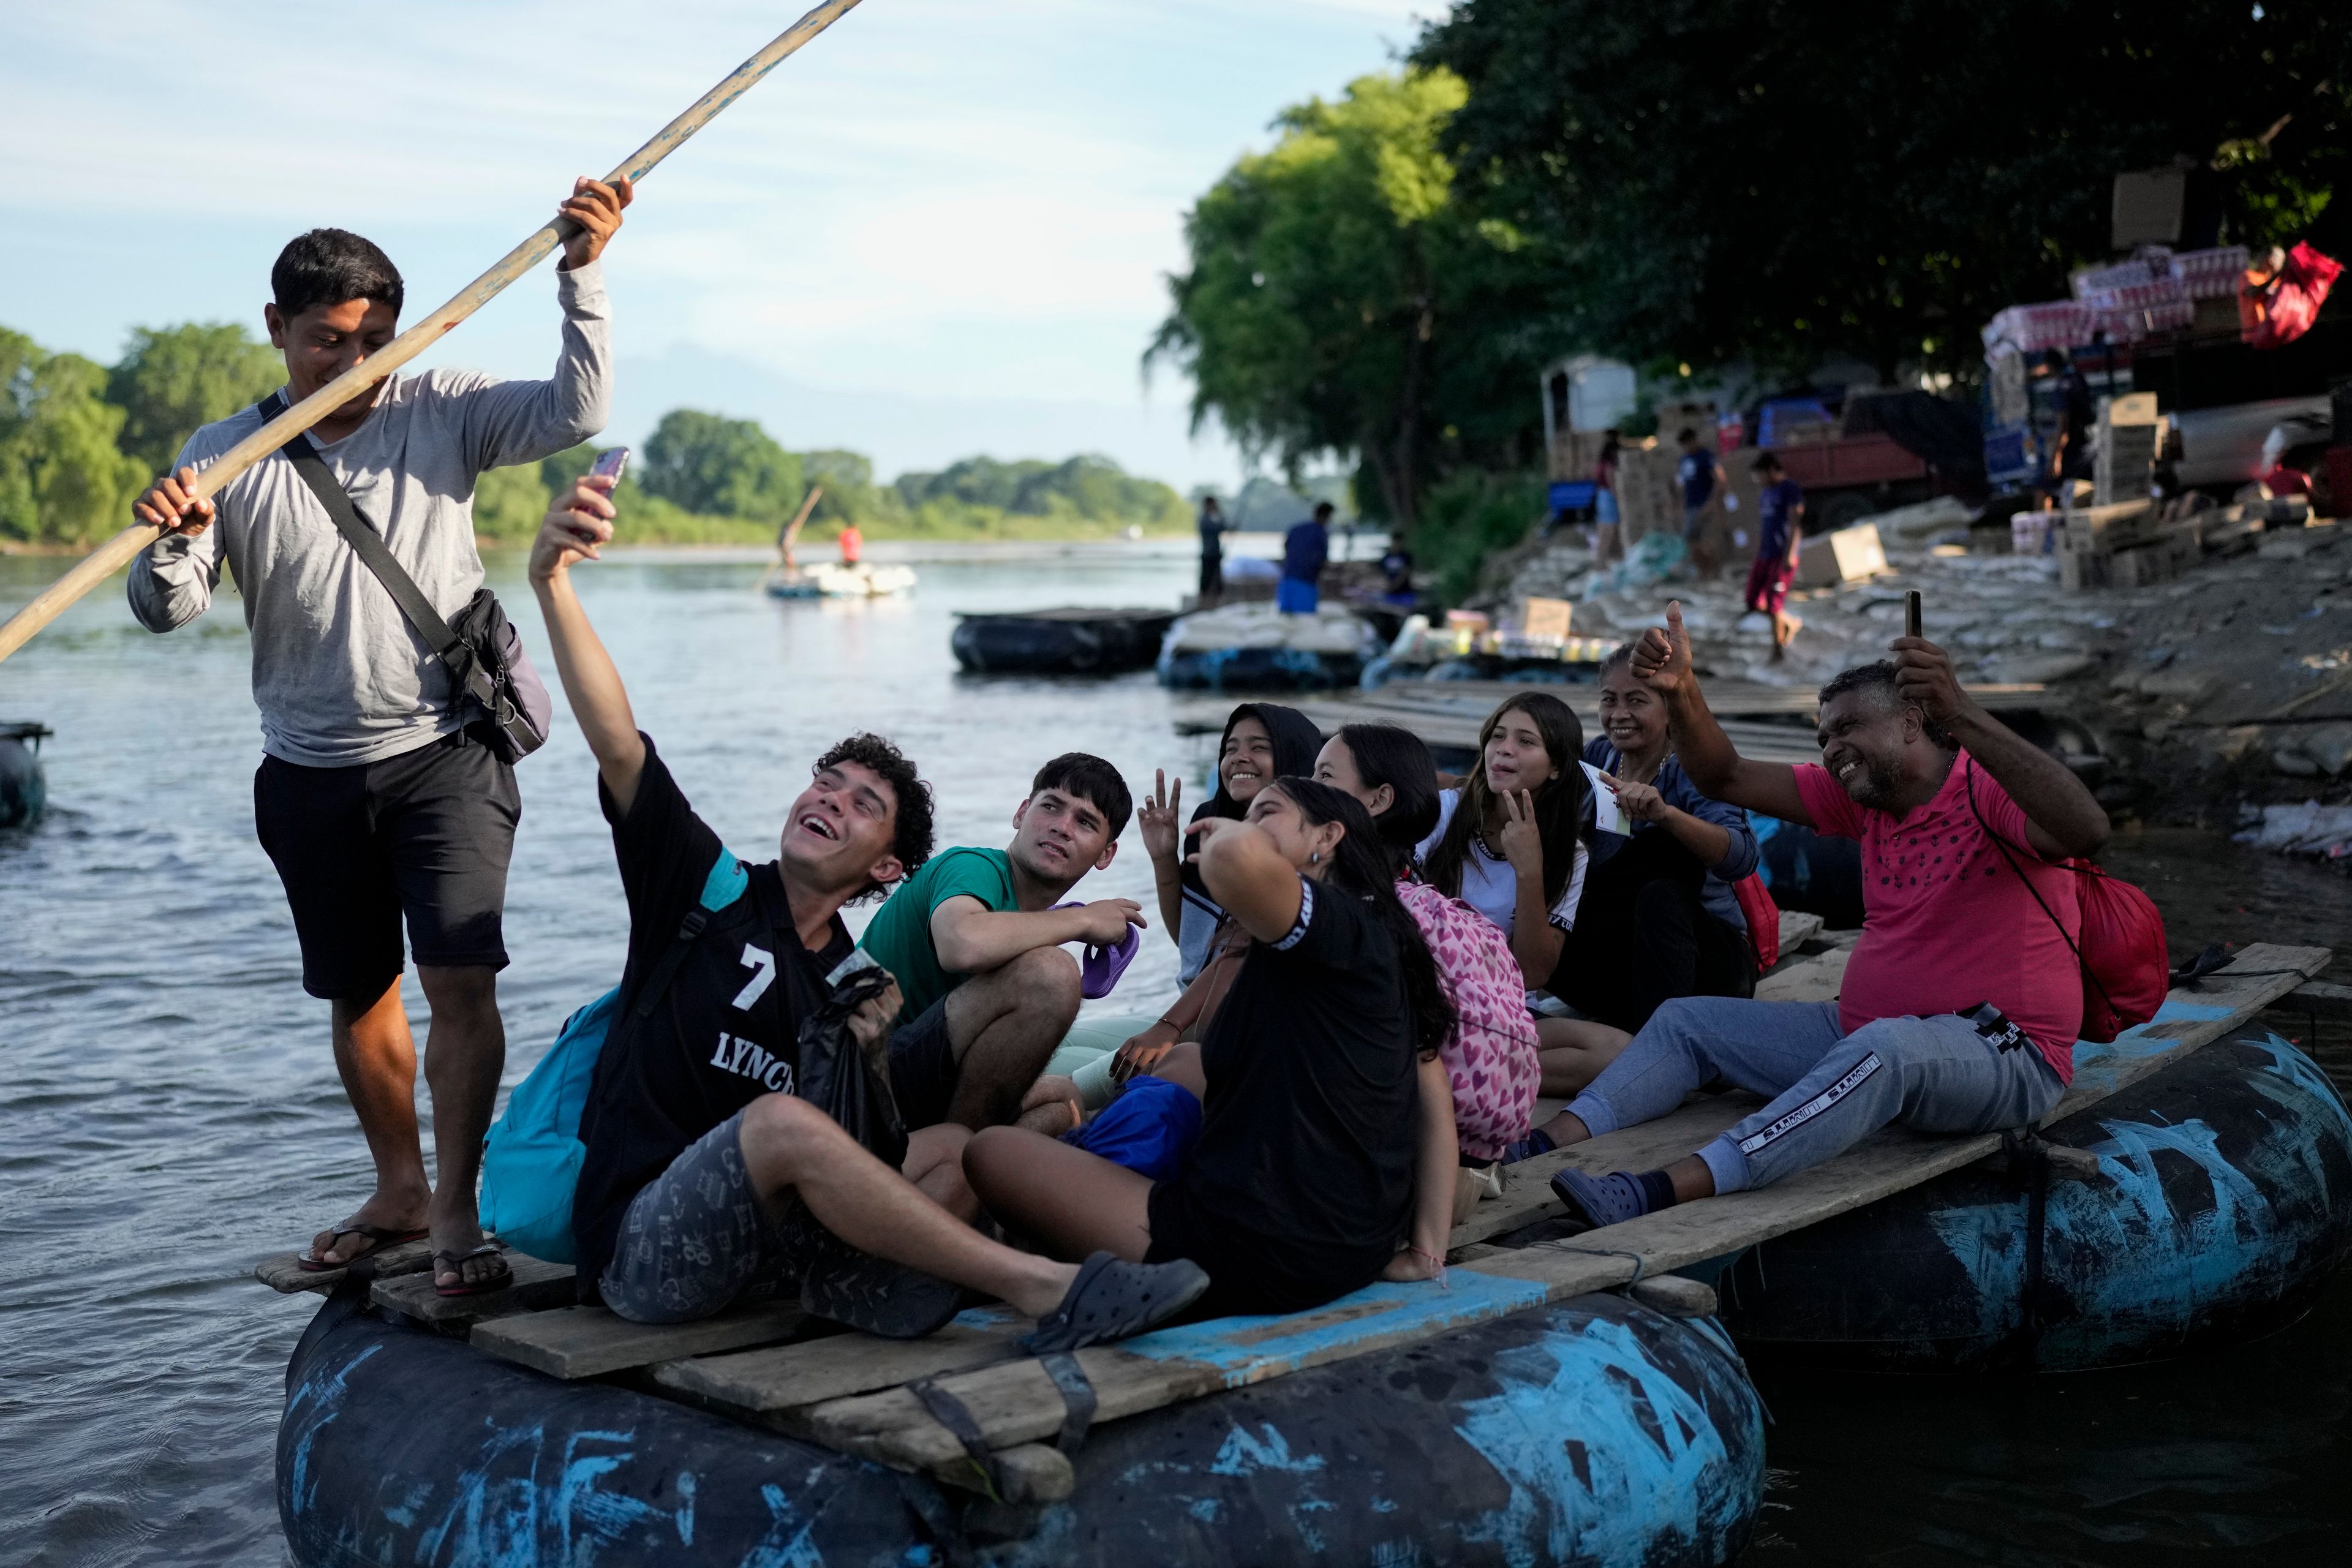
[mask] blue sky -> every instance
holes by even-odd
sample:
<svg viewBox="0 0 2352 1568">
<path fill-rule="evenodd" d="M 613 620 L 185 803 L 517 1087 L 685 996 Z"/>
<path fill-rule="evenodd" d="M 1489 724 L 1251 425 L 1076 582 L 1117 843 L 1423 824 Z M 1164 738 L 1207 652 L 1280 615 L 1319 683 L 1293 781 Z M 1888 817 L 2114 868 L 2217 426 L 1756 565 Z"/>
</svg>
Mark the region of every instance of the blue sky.
<svg viewBox="0 0 2352 1568">
<path fill-rule="evenodd" d="M 654 174 L 609 256 L 621 375 L 614 436 L 636 440 L 665 409 L 685 403 L 759 418 L 793 447 L 843 445 L 868 452 L 885 475 L 984 450 L 1004 458 L 1098 450 L 1177 485 L 1233 482 L 1240 457 L 1223 438 L 1187 437 L 1189 386 L 1163 371 L 1146 387 L 1138 360 L 1167 303 L 1161 275 L 1181 264 L 1181 212 L 1241 152 L 1267 143 L 1266 123 L 1282 106 L 1391 66 L 1436 0 L 866 0 Z M 382 243 L 405 273 L 413 314 L 440 301 L 543 219 L 573 174 L 607 169 L 803 8 L 720 0 L 411 0 L 370 4 L 46 3 L 0 7 L 0 126 L 15 153 L 0 198 L 0 324 L 110 363 L 133 325 L 258 318 L 270 261 L 290 234 L 320 223 L 352 227 Z M 551 272 L 520 281 L 424 362 L 543 375 L 555 344 Z"/>
</svg>

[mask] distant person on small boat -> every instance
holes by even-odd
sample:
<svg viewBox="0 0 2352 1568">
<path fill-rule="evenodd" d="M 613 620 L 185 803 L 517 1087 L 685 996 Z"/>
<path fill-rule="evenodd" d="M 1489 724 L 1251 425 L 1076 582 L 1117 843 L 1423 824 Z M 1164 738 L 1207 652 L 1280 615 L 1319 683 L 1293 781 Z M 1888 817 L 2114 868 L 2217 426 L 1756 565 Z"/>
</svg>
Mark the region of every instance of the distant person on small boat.
<svg viewBox="0 0 2352 1568">
<path fill-rule="evenodd" d="M 1277 776 L 1307 776 L 1323 741 L 1319 729 L 1298 710 L 1270 703 L 1245 703 L 1235 707 L 1226 721 L 1218 753 L 1216 792 L 1193 813 L 1194 824 L 1208 818 L 1239 820 L 1263 786 Z M 1171 784 L 1164 770 L 1155 774 L 1155 790 L 1139 805 L 1138 820 L 1146 850 L 1153 862 L 1159 906 L 1164 928 L 1180 949 L 1179 983 L 1189 985 L 1208 961 L 1223 911 L 1206 889 L 1180 826 L 1181 779 Z"/>
<path fill-rule="evenodd" d="M 1100 1255 L 1076 1268 L 1002 1247 L 964 1222 L 977 1214 L 960 1171 L 966 1130 L 950 1123 L 912 1131 L 903 1168 L 893 1172 L 827 1114 L 796 1094 L 802 1026 L 832 994 L 828 976 L 854 950 L 838 911 L 919 869 L 931 851 L 931 797 L 912 764 L 882 737 L 856 734 L 826 752 L 787 813 L 777 860 L 749 868 L 751 894 L 705 916 L 700 898 L 725 846 L 695 812 L 635 717 L 618 672 L 590 623 L 569 574 L 613 537 L 614 510 L 601 481 L 583 481 L 549 509 L 529 565 L 569 706 L 598 764 L 599 788 L 631 913 L 630 947 L 616 1027 L 599 1057 L 579 1131 L 585 1148 L 572 1214 L 583 1295 L 636 1322 L 680 1322 L 714 1315 L 756 1289 L 797 1283 L 811 1310 L 870 1332 L 907 1338 L 936 1329 L 960 1308 L 962 1287 L 987 1292 L 1041 1320 L 1032 1350 L 1062 1350 L 1132 1334 L 1178 1311 L 1207 1287 L 1197 1267 L 1141 1267 Z M 849 1031 L 862 1050 L 878 1050 L 900 1001 L 893 984 L 852 1014 Z M 662 1005 L 633 1020 L 633 996 L 648 983 L 663 984 Z"/>
<path fill-rule="evenodd" d="M 854 521 L 844 523 L 837 539 L 841 563 L 845 567 L 861 564 L 863 542 L 862 533 Z"/>
<path fill-rule="evenodd" d="M 140 520 L 168 531 L 132 563 L 126 591 L 135 617 L 158 634 L 192 623 L 209 607 L 225 563 L 233 576 L 248 629 L 264 755 L 255 784 L 255 827 L 288 892 L 307 993 L 330 1004 L 333 1057 L 375 1163 L 375 1190 L 347 1217 L 319 1232 L 301 1263 L 312 1270 L 338 1269 L 384 1247 L 430 1236 L 436 1286 L 452 1296 L 503 1288 L 510 1268 L 479 1227 L 476 1184 L 506 1051 L 495 977 L 508 963 L 501 919 L 520 799 L 514 771 L 483 739 L 483 714 L 345 537 L 293 456 L 307 447 L 322 459 L 321 485 L 337 485 L 441 618 L 459 618 L 485 580 L 471 515 L 477 482 L 489 468 L 536 461 L 589 438 L 606 422 L 612 378 L 609 310 L 600 263 L 633 188 L 581 179 L 560 210 L 572 224 L 555 280 L 564 319 L 556 371 L 548 381 L 505 381 L 447 368 L 381 381 L 202 502 L 188 499 L 195 475 L 267 422 L 259 405 L 200 428 L 133 510 Z M 394 339 L 405 292 L 398 269 L 373 242 L 341 229 L 315 229 L 289 243 L 273 265 L 265 322 L 288 372 L 279 397 L 296 404 Z M 432 1021 L 424 1066 L 432 1100 L 438 1184 L 428 1183 L 414 1101 L 416 1054 L 401 994 L 404 921 Z"/>
<path fill-rule="evenodd" d="M 1670 605 L 1666 629 L 1644 634 L 1633 668 L 1667 702 L 1681 763 L 1697 787 L 1717 799 L 1862 842 L 1867 917 L 1835 1002 L 1780 1002 L 1699 996 L 1665 1003 L 1620 1056 L 1546 1130 L 1562 1146 L 1659 1118 L 1714 1078 L 1774 1098 L 1696 1152 L 1657 1170 L 1595 1177 L 1564 1168 L 1552 1184 L 1573 1213 L 1601 1226 L 1683 1202 L 1769 1184 L 1831 1158 L 1889 1121 L 1928 1132 L 1979 1132 L 2032 1125 L 2054 1108 L 2072 1076 L 2072 1047 L 2084 1018 L 2076 872 L 2056 861 L 2095 852 L 2109 833 L 2106 815 L 2071 771 L 2000 723 L 1961 690 L 1946 653 L 1923 638 L 1896 638 L 1892 659 L 1845 670 L 1821 690 L 1818 726 L 1823 762 L 1794 767 L 1741 758 L 1709 711 L 1696 679 L 1679 605 Z"/>
<path fill-rule="evenodd" d="M 1283 563 L 1277 586 L 1277 609 L 1284 614 L 1315 614 L 1319 605 L 1319 579 L 1329 555 L 1329 522 L 1335 510 L 1331 502 L 1318 502 L 1310 519 L 1294 525 L 1286 534 Z"/>
<path fill-rule="evenodd" d="M 1436 1058 L 1421 1062 L 1421 1133 L 1414 1224 L 1385 1277 L 1404 1281 L 1440 1276 L 1448 1237 L 1477 1195 L 1477 1174 L 1492 1167 L 1512 1144 L 1526 1138 L 1538 1093 L 1539 1041 L 1515 956 L 1500 931 L 1477 911 L 1422 880 L 1413 863 L 1417 847 L 1437 826 L 1440 793 L 1434 763 L 1424 742 L 1401 727 L 1383 724 L 1344 725 L 1318 755 L 1315 778 L 1355 797 L 1371 816 L 1398 880 L 1397 894 L 1418 926 L 1454 1005 L 1457 1020 Z"/>
<path fill-rule="evenodd" d="M 1103 1249 L 1132 1260 L 1191 1259 L 1210 1274 L 1209 1310 L 1275 1313 L 1308 1310 L 1373 1281 L 1390 1266 L 1412 1220 L 1419 1131 L 1418 1062 L 1436 1054 L 1455 1023 L 1433 960 L 1396 893 L 1391 862 L 1363 806 L 1339 789 L 1286 777 L 1257 790 L 1244 821 L 1206 817 L 1193 825 L 1205 886 L 1250 938 L 1247 957 L 1204 1042 L 1178 1047 L 1150 1077 L 1200 1099 L 1200 1132 L 1171 1173 L 1160 1181 L 1038 1131 L 1003 1126 L 976 1134 L 965 1152 L 965 1173 L 989 1213 L 1060 1256 Z"/>
<path fill-rule="evenodd" d="M 1081 998 L 1080 966 L 1062 946 L 1074 942 L 1110 949 L 1147 922 L 1135 901 L 1116 897 L 1063 909 L 1063 898 L 1087 873 L 1109 868 L 1132 810 L 1129 792 L 1112 763 L 1073 752 L 1045 763 L 1013 816 L 1014 835 L 1008 848 L 951 847 L 935 856 L 901 883 L 876 914 L 858 943 L 897 978 L 904 999 L 889 1045 L 889 1071 L 900 1117 L 910 1129 L 950 1121 L 970 1130 L 1011 1121 L 1076 1015 Z"/>
<path fill-rule="evenodd" d="M 1211 494 L 1202 498 L 1197 526 L 1200 537 L 1201 555 L 1198 585 L 1198 604 L 1201 608 L 1213 608 L 1221 600 L 1223 587 L 1222 535 L 1234 527 L 1225 518 L 1216 497 Z"/>
</svg>

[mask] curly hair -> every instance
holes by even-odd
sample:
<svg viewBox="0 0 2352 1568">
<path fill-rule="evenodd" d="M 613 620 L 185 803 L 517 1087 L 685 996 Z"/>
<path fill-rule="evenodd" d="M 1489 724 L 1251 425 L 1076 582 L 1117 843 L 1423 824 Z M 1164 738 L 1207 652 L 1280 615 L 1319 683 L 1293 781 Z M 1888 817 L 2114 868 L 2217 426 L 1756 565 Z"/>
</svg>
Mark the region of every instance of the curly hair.
<svg viewBox="0 0 2352 1568">
<path fill-rule="evenodd" d="M 812 776 L 845 763 L 853 763 L 877 774 L 890 786 L 895 802 L 893 851 L 909 878 L 930 858 L 934 846 L 934 805 L 931 786 L 919 776 L 917 767 L 888 739 L 868 732 L 857 732 L 839 742 L 812 764 Z M 885 891 L 884 885 L 876 881 L 850 901 L 861 901 Z"/>
</svg>

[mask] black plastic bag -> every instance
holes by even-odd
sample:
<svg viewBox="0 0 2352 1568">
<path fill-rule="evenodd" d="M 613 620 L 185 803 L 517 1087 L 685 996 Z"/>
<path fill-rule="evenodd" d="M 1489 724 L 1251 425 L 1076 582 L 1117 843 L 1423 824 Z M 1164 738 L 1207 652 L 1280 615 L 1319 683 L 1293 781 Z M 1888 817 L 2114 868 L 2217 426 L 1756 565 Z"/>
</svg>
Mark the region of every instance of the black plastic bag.
<svg viewBox="0 0 2352 1568">
<path fill-rule="evenodd" d="M 799 1035 L 799 1096 L 824 1111 L 892 1170 L 903 1168 L 908 1139 L 882 1070 L 889 1032 L 877 1039 L 874 1058 L 861 1050 L 848 1026 L 851 1014 L 891 984 L 892 977 L 869 953 L 856 949 L 824 978 L 829 994 L 824 1004 L 802 1021 Z"/>
</svg>

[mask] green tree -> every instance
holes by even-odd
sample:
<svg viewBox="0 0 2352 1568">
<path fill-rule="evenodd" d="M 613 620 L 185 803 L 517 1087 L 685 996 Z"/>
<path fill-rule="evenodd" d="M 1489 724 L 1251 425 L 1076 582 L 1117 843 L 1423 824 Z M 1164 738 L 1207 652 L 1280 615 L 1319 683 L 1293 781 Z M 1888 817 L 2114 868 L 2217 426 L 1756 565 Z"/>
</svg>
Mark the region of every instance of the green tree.
<svg viewBox="0 0 2352 1568">
<path fill-rule="evenodd" d="M 1462 180 L 1440 142 L 1467 92 L 1462 79 L 1443 68 L 1358 79 L 1338 102 L 1311 100 L 1277 116 L 1278 141 L 1268 152 L 1244 156 L 1194 206 L 1185 220 L 1190 270 L 1169 280 L 1173 305 L 1145 360 L 1175 363 L 1194 380 L 1193 427 L 1215 417 L 1252 458 L 1270 457 L 1290 476 L 1326 455 L 1358 463 L 1357 496 L 1368 510 L 1410 524 L 1427 486 L 1456 465 L 1524 462 L 1538 406 L 1531 390 L 1538 343 L 1517 327 L 1535 305 L 1539 276 L 1520 258 L 1517 233 L 1477 205 L 1479 180 Z"/>
<path fill-rule="evenodd" d="M 146 476 L 143 468 L 116 447 L 123 424 L 123 412 L 102 399 L 107 372 L 79 354 L 47 354 L 28 337 L 0 328 L 0 535 L 28 542 L 75 543 L 92 542 L 130 523 L 128 507 Z"/>
<path fill-rule="evenodd" d="M 254 340 L 241 325 L 185 323 L 175 327 L 136 329 L 124 359 L 109 373 L 106 397 L 125 412 L 121 447 L 150 475 L 162 473 L 197 427 L 226 417 L 267 395 L 284 382 L 283 358 L 267 344 Z"/>
<path fill-rule="evenodd" d="M 665 416 L 643 450 L 641 477 L 644 489 L 688 511 L 775 523 L 787 521 L 804 493 L 801 459 L 782 447 L 753 420 L 733 420 L 697 410 L 677 409 Z"/>
<path fill-rule="evenodd" d="M 1443 135 L 1449 154 L 1490 174 L 1488 212 L 1509 221 L 1549 285 L 1536 326 L 1560 349 L 1594 348 L 1636 363 L 1743 361 L 1802 373 L 1833 355 L 1854 355 L 1890 378 L 1906 363 L 1961 368 L 1979 354 L 1978 329 L 2005 304 L 2063 296 L 2071 266 L 2108 258 L 2112 176 L 2187 157 L 2208 169 L 2229 236 L 2257 245 L 2305 237 L 2338 252 L 2352 237 L 2352 213 L 2327 199 L 2352 145 L 2352 14 L 2328 0 L 2195 0 L 2120 15 L 2107 0 L 1664 0 L 1634 8 L 1590 0 L 1465 0 L 1423 35 L 1414 58 L 1467 79 L 1469 99 Z"/>
<path fill-rule="evenodd" d="M 823 493 L 811 517 L 818 522 L 874 521 L 889 509 L 883 497 L 890 493 L 876 487 L 871 460 L 862 454 L 841 449 L 821 449 L 798 454 L 804 485 L 822 487 Z"/>
</svg>

